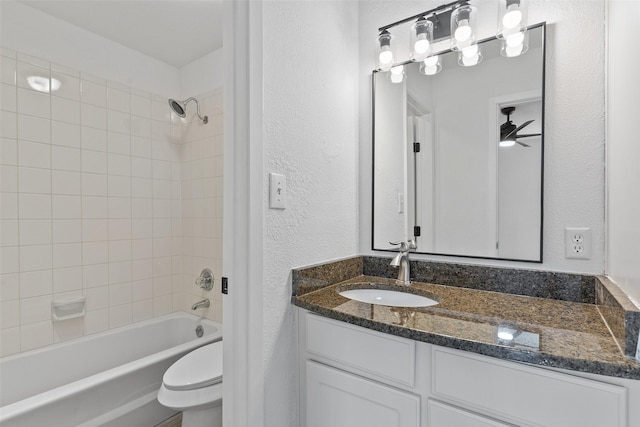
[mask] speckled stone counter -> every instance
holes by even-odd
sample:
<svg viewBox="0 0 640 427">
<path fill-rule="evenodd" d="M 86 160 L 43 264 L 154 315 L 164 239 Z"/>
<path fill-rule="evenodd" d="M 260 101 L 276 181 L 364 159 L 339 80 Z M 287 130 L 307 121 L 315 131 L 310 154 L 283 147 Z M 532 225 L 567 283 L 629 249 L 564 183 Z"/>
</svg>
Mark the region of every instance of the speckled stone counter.
<svg viewBox="0 0 640 427">
<path fill-rule="evenodd" d="M 557 273 L 533 272 L 527 277 L 526 270 L 489 268 L 485 271 L 474 265 L 470 272 L 458 264 L 431 266 L 415 264 L 417 280 L 409 288 L 398 284 L 385 272 L 389 259 L 380 257 L 356 257 L 293 271 L 293 304 L 324 316 L 367 328 L 437 345 L 459 349 L 504 359 L 623 378 L 640 379 L 640 363 L 624 355 L 635 348 L 640 310 L 632 304 L 624 301 L 624 294 L 616 295 L 615 288 L 594 276 L 566 275 Z M 371 286 L 387 289 L 396 289 L 429 297 L 440 302 L 435 306 L 411 309 L 369 304 L 348 299 L 338 293 L 343 290 Z M 557 298 L 520 295 L 527 283 L 537 283 L 536 289 Z M 462 278 L 443 285 L 435 284 L 438 269 L 448 271 L 445 276 Z M 509 342 L 502 339 L 498 331 L 507 331 L 515 338 Z M 501 282 L 509 283 L 505 293 L 499 291 Z M 372 275 L 366 264 L 379 266 Z M 427 271 L 435 281 L 423 281 Z M 518 287 L 515 278 L 523 279 L 524 285 Z M 488 277 L 484 282 L 477 278 Z"/>
</svg>

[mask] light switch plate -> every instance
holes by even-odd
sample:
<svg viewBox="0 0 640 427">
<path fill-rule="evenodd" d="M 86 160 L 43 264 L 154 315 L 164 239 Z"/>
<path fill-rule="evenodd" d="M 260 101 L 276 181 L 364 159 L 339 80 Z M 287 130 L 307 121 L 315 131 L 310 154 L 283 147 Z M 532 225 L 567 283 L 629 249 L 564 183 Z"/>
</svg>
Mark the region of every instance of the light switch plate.
<svg viewBox="0 0 640 427">
<path fill-rule="evenodd" d="M 286 209 L 286 178 L 283 174 L 270 173 L 270 190 L 269 194 L 270 206 L 271 209 Z"/>
</svg>

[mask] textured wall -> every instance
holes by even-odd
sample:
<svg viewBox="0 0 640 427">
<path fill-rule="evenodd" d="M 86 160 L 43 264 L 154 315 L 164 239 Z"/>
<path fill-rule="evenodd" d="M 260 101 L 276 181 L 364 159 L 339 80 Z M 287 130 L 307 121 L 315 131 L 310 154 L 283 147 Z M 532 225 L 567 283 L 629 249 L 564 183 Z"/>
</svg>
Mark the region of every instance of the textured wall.
<svg viewBox="0 0 640 427">
<path fill-rule="evenodd" d="M 297 426 L 297 379 L 295 337 L 290 277 L 290 268 L 357 254 L 358 215 L 357 172 L 358 63 L 357 2 L 299 1 L 274 1 L 264 3 L 264 204 L 264 312 L 265 426 Z M 268 172 L 284 173 L 287 178 L 288 193 L 287 208 L 283 210 L 268 210 Z"/>
<path fill-rule="evenodd" d="M 635 36 L 634 32 L 635 24 L 640 17 L 640 4 L 623 1 L 610 1 L 609 6 L 609 18 L 608 33 L 609 37 L 608 88 L 607 158 L 608 162 L 608 257 L 607 272 L 609 276 L 638 301 L 640 301 L 640 210 L 640 201 L 638 190 L 640 186 L 640 169 L 637 164 L 640 157 L 640 147 L 637 134 L 637 96 L 640 91 L 640 83 L 637 78 L 637 71 L 640 66 L 640 60 L 637 55 L 628 54 L 634 46 Z"/>
<path fill-rule="evenodd" d="M 518 266 L 550 270 L 592 273 L 602 273 L 604 269 L 604 63 L 605 54 L 604 33 L 605 1 L 542 1 L 532 0 L 529 4 L 529 24 L 547 21 L 546 92 L 544 218 L 544 263 L 540 265 L 469 259 L 463 261 L 484 264 Z M 376 1 L 360 2 L 360 195 L 360 252 L 370 253 L 371 206 L 370 194 L 371 140 L 371 115 L 370 73 L 375 66 L 376 35 L 378 27 L 437 6 L 442 2 L 431 1 Z M 592 255 L 590 260 L 568 260 L 564 258 L 564 227 L 592 227 Z M 495 34 L 497 18 L 497 3 L 493 1 L 478 1 L 480 39 Z M 435 259 L 448 259 L 443 257 L 424 257 Z"/>
</svg>

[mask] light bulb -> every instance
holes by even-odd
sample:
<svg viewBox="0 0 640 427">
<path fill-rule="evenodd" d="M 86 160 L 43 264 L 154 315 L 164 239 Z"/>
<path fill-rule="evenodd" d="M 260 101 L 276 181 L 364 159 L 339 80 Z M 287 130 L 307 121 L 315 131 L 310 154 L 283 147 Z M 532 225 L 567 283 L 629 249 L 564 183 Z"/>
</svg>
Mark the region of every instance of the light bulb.
<svg viewBox="0 0 640 427">
<path fill-rule="evenodd" d="M 471 58 L 477 56 L 479 50 L 477 45 L 475 44 L 462 49 L 462 53 L 464 57 L 469 58 Z"/>
<path fill-rule="evenodd" d="M 508 341 L 512 341 L 514 338 L 514 337 L 513 333 L 506 331 L 499 331 L 498 334 L 498 338 L 502 340 Z"/>
<path fill-rule="evenodd" d="M 513 3 L 507 7 L 507 11 L 503 17 L 502 22 L 504 28 L 508 29 L 512 29 L 518 26 L 521 22 L 523 16 L 518 3 Z"/>
<path fill-rule="evenodd" d="M 500 141 L 499 146 L 502 147 L 510 147 L 515 145 L 515 141 L 513 140 L 502 140 L 504 141 Z"/>
<path fill-rule="evenodd" d="M 523 44 L 518 44 L 520 45 L 512 46 L 507 46 L 505 50 L 506 56 L 509 57 L 514 57 L 518 56 L 522 53 L 523 49 Z"/>
<path fill-rule="evenodd" d="M 471 28 L 469 25 L 469 20 L 465 19 L 460 20 L 459 24 L 454 34 L 455 38 L 458 43 L 463 43 L 467 41 L 471 38 L 472 32 Z"/>
<path fill-rule="evenodd" d="M 385 71 L 390 69 L 392 64 L 393 64 L 393 53 L 390 48 L 389 46 L 383 46 L 379 54 L 379 64 L 381 69 L 385 70 Z"/>
<path fill-rule="evenodd" d="M 517 32 L 517 33 L 507 36 L 506 40 L 507 46 L 513 47 L 522 45 L 525 37 L 523 32 Z"/>
<path fill-rule="evenodd" d="M 426 34 L 419 34 L 416 41 L 414 45 L 414 52 L 419 55 L 423 55 L 427 53 L 429 49 L 430 44 Z"/>
<path fill-rule="evenodd" d="M 393 75 L 397 75 L 402 74 L 404 70 L 404 66 L 402 65 L 398 65 L 391 68 L 391 74 Z"/>
<path fill-rule="evenodd" d="M 439 60 L 439 56 L 438 55 L 434 55 L 434 56 L 429 57 L 424 60 L 424 64 L 428 67 L 432 67 L 437 65 Z"/>
<path fill-rule="evenodd" d="M 391 68 L 390 79 L 392 83 L 400 83 L 403 81 L 404 77 L 404 67 L 403 65 L 399 65 Z"/>
</svg>

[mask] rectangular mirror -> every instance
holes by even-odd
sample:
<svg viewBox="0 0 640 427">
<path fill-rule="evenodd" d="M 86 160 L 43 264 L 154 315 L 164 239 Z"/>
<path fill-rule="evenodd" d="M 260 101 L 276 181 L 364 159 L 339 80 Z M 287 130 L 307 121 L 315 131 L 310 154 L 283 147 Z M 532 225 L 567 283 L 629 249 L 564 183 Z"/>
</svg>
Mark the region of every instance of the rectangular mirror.
<svg viewBox="0 0 640 427">
<path fill-rule="evenodd" d="M 458 53 L 450 51 L 440 54 L 441 71 L 433 76 L 420 72 L 420 63 L 408 62 L 404 67 L 405 78 L 399 83 L 392 83 L 389 72 L 374 71 L 373 217 L 372 246 L 373 250 L 394 250 L 388 242 L 416 238 L 417 253 L 542 262 L 542 227 L 544 104 L 545 23 L 528 28 L 529 49 L 517 57 L 501 57 L 501 41 L 494 38 L 479 43 L 483 58 L 479 64 L 469 67 L 458 66 Z"/>
</svg>

